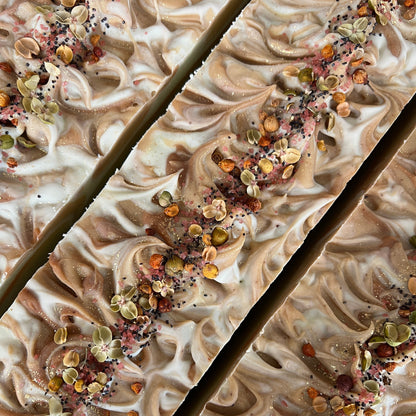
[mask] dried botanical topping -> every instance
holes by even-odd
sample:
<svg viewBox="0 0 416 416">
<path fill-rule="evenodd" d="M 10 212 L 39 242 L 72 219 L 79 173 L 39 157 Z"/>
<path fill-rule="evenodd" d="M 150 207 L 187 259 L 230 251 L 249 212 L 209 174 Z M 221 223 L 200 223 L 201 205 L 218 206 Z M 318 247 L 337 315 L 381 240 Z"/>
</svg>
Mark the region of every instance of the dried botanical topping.
<svg viewBox="0 0 416 416">
<path fill-rule="evenodd" d="M 178 215 L 179 213 L 179 208 L 178 204 L 174 203 L 172 203 L 172 204 L 165 208 L 164 211 L 165 215 L 168 217 L 174 217 Z"/>
<path fill-rule="evenodd" d="M 416 247 L 416 235 L 414 235 L 409 238 L 409 242 L 415 249 Z"/>
<path fill-rule="evenodd" d="M 164 208 L 169 206 L 171 204 L 172 200 L 173 199 L 171 194 L 167 191 L 163 191 L 159 196 L 158 201 L 159 205 Z"/>
<path fill-rule="evenodd" d="M 163 298 L 159 300 L 157 308 L 160 313 L 166 313 L 171 311 L 172 309 L 172 305 L 170 301 L 166 298 Z"/>
<path fill-rule="evenodd" d="M 315 351 L 313 347 L 310 343 L 307 343 L 302 346 L 302 353 L 306 356 L 311 357 L 315 357 Z"/>
<path fill-rule="evenodd" d="M 260 200 L 256 198 L 251 198 L 253 197 L 249 198 L 248 199 L 246 203 L 247 208 L 252 212 L 255 213 L 261 210 L 262 206 L 262 204 Z"/>
<path fill-rule="evenodd" d="M 69 367 L 77 367 L 80 361 L 80 359 L 79 355 L 76 351 L 72 350 L 69 350 L 65 355 L 63 359 L 63 362 L 64 366 Z"/>
<path fill-rule="evenodd" d="M 16 159 L 12 157 L 8 157 L 6 161 L 8 168 L 13 169 L 17 167 L 18 165 L 18 163 Z"/>
<path fill-rule="evenodd" d="M 279 126 L 279 122 L 275 116 L 268 116 L 264 121 L 263 125 L 266 132 L 272 133 L 278 130 L 280 125 Z"/>
<path fill-rule="evenodd" d="M 76 382 L 79 374 L 77 370 L 74 368 L 70 367 L 70 368 L 65 369 L 62 374 L 63 381 L 67 384 L 72 385 Z"/>
<path fill-rule="evenodd" d="M 335 102 L 339 104 L 344 102 L 346 101 L 346 97 L 344 93 L 340 92 L 337 92 L 333 93 L 332 97 Z"/>
<path fill-rule="evenodd" d="M 332 411 L 333 410 L 336 412 L 341 411 L 345 405 L 344 399 L 341 397 L 337 395 L 335 396 L 333 396 L 329 401 Z"/>
<path fill-rule="evenodd" d="M 335 53 L 333 48 L 331 44 L 328 44 L 321 49 L 321 54 L 324 59 L 328 60 L 332 59 Z"/>
<path fill-rule="evenodd" d="M 307 392 L 308 396 L 312 399 L 316 398 L 319 394 L 318 390 L 317 390 L 313 387 L 309 387 L 307 390 Z"/>
<path fill-rule="evenodd" d="M 9 95 L 2 91 L 0 91 L 0 108 L 2 108 L 7 107 L 10 103 L 10 99 Z"/>
<path fill-rule="evenodd" d="M 345 374 L 342 374 L 337 377 L 336 382 L 336 386 L 338 390 L 342 393 L 345 393 L 349 391 L 353 388 L 353 380 L 350 376 Z"/>
<path fill-rule="evenodd" d="M 218 199 L 214 199 L 211 204 L 204 207 L 203 210 L 203 214 L 205 218 L 215 218 L 216 221 L 221 221 L 226 217 L 227 213 L 226 205 L 224 200 Z"/>
<path fill-rule="evenodd" d="M 77 0 L 61 0 L 61 3 L 64 7 L 68 7 L 69 8 L 74 6 Z"/>
<path fill-rule="evenodd" d="M 27 59 L 32 59 L 32 57 L 38 55 L 40 52 L 40 47 L 38 43 L 37 43 L 35 39 L 28 37 L 24 37 L 17 40 L 14 45 L 16 52 L 22 56 Z"/>
<path fill-rule="evenodd" d="M 56 52 L 56 56 L 60 59 L 66 64 L 70 64 L 73 58 L 73 52 L 71 48 L 65 45 L 61 45 L 61 46 L 57 48 Z"/>
<path fill-rule="evenodd" d="M 350 41 L 356 44 L 363 43 L 366 41 L 366 30 L 368 26 L 369 22 L 366 17 L 362 17 L 351 23 L 346 23 L 341 25 L 337 30 L 343 37 L 349 38 Z"/>
<path fill-rule="evenodd" d="M 256 179 L 253 173 L 247 169 L 246 169 L 241 172 L 241 173 L 240 177 L 241 181 L 244 185 L 247 185 L 247 189 L 246 191 L 248 195 L 252 197 L 257 198 L 260 196 L 260 189 L 258 185 L 256 183 Z"/>
<path fill-rule="evenodd" d="M 258 144 L 259 146 L 264 147 L 268 147 L 271 143 L 271 138 L 266 136 L 262 136 L 259 141 Z"/>
<path fill-rule="evenodd" d="M 283 69 L 283 75 L 287 77 L 297 77 L 300 71 L 299 68 L 293 65 L 289 65 Z"/>
<path fill-rule="evenodd" d="M 408 281 L 408 288 L 409 292 L 413 295 L 416 295 L 416 277 L 411 277 Z M 0 139 L 1 141 L 1 136 Z"/>
<path fill-rule="evenodd" d="M 49 382 L 48 385 L 48 389 L 53 392 L 57 392 L 59 390 L 63 383 L 63 379 L 62 378 L 58 376 L 54 376 Z"/>
<path fill-rule="evenodd" d="M 168 259 L 165 265 L 165 271 L 168 276 L 174 276 L 183 271 L 184 266 L 184 262 L 180 257 L 176 255 L 172 255 L 172 257 Z"/>
<path fill-rule="evenodd" d="M 367 16 L 369 14 L 368 10 L 367 5 L 364 5 L 360 7 L 357 12 L 358 16 L 363 17 Z"/>
<path fill-rule="evenodd" d="M 118 339 L 113 340 L 112 338 L 113 336 L 111 331 L 107 326 L 102 326 L 95 329 L 92 336 L 93 341 L 95 345 L 91 348 L 91 352 L 97 360 L 99 362 L 104 362 L 108 357 L 112 359 L 118 359 L 124 356 L 123 352 L 121 348 L 121 341 Z"/>
<path fill-rule="evenodd" d="M 353 74 L 353 81 L 357 84 L 363 84 L 367 82 L 368 81 L 368 77 L 367 73 L 364 69 L 358 68 Z"/>
<path fill-rule="evenodd" d="M 7 134 L 3 134 L 5 135 L 0 135 L 0 149 L 6 150 L 14 146 L 14 139 L 9 135 Z"/>
<path fill-rule="evenodd" d="M 304 68 L 299 71 L 298 76 L 299 81 L 303 83 L 310 83 L 314 81 L 314 73 L 312 68 Z"/>
<path fill-rule="evenodd" d="M 100 35 L 96 34 L 90 36 L 90 41 L 93 47 L 97 46 L 100 40 Z"/>
<path fill-rule="evenodd" d="M 194 238 L 200 236 L 202 233 L 202 228 L 200 225 L 196 224 L 193 224 L 189 226 L 188 230 L 188 234 L 192 237 Z"/>
<path fill-rule="evenodd" d="M 258 144 L 259 141 L 262 136 L 259 130 L 251 129 L 246 131 L 246 136 L 248 143 L 254 145 L 254 144 Z"/>
<path fill-rule="evenodd" d="M 268 173 L 272 172 L 274 167 L 272 162 L 268 159 L 264 158 L 259 161 L 258 164 L 259 167 L 264 174 L 268 174 Z"/>
<path fill-rule="evenodd" d="M 343 117 L 348 117 L 351 113 L 351 111 L 350 106 L 348 102 L 343 102 L 339 104 L 338 104 L 336 108 L 336 109 L 338 116 Z"/>
<path fill-rule="evenodd" d="M 224 244 L 228 241 L 229 237 L 229 235 L 228 231 L 221 227 L 215 227 L 211 235 L 211 242 L 213 246 L 219 246 Z"/>
<path fill-rule="evenodd" d="M 158 269 L 161 267 L 162 263 L 164 260 L 164 256 L 160 254 L 155 254 L 152 254 L 149 261 L 150 266 L 154 269 Z"/>
<path fill-rule="evenodd" d="M 317 146 L 320 151 L 323 152 L 327 151 L 327 150 L 324 140 L 318 140 L 317 142 Z"/>
<path fill-rule="evenodd" d="M 79 379 L 74 383 L 74 388 L 76 392 L 80 393 L 84 391 L 86 387 L 84 381 L 85 380 Z"/>
<path fill-rule="evenodd" d="M 131 389 L 135 394 L 139 394 L 143 388 L 143 386 L 140 382 L 136 382 L 130 385 Z"/>
<path fill-rule="evenodd" d="M 57 330 L 54 335 L 54 342 L 59 345 L 63 344 L 66 342 L 67 338 L 67 329 L 66 327 L 62 327 Z"/>
<path fill-rule="evenodd" d="M 87 33 L 84 24 L 87 20 L 89 16 L 88 9 L 82 5 L 72 7 L 71 12 L 64 10 L 59 10 L 55 12 L 55 17 L 58 22 L 62 25 L 67 25 L 72 33 L 78 40 L 82 40 L 85 38 Z"/>
<path fill-rule="evenodd" d="M 322 396 L 318 396 L 313 399 L 312 404 L 313 409 L 318 413 L 323 413 L 327 411 L 328 405 L 327 400 Z"/>
<path fill-rule="evenodd" d="M 327 116 L 325 122 L 325 128 L 326 128 L 328 132 L 332 130 L 335 126 L 335 117 L 334 113 L 330 112 Z"/>
<path fill-rule="evenodd" d="M 218 165 L 223 172 L 229 173 L 233 170 L 235 166 L 235 162 L 233 160 L 229 159 L 224 159 L 220 161 L 219 161 Z"/>
<path fill-rule="evenodd" d="M 0 62 L 0 70 L 1 70 L 7 73 L 11 73 L 13 72 L 13 68 L 11 66 L 8 62 Z"/>
<path fill-rule="evenodd" d="M 218 267 L 214 264 L 209 263 L 205 265 L 202 270 L 203 276 L 209 279 L 214 279 L 218 276 L 219 272 Z"/>
<path fill-rule="evenodd" d="M 112 296 L 110 307 L 112 311 L 116 312 L 120 312 L 123 317 L 129 320 L 132 320 L 138 317 L 139 311 L 136 305 L 132 300 L 138 293 L 136 287 L 129 287 L 131 288 L 126 288 L 122 290 L 120 294 Z"/>
<path fill-rule="evenodd" d="M 397 363 L 393 362 L 388 362 L 384 364 L 384 369 L 388 372 L 393 372 L 397 366 Z"/>
<path fill-rule="evenodd" d="M 347 416 L 354 415 L 356 414 L 357 409 L 356 404 L 352 403 L 352 404 L 347 405 L 342 408 L 343 413 Z"/>
<path fill-rule="evenodd" d="M 208 246 L 204 248 L 202 252 L 202 257 L 206 262 L 210 262 L 214 261 L 217 255 L 217 251 L 215 247 L 213 246 Z"/>
<path fill-rule="evenodd" d="M 375 351 L 378 356 L 382 358 L 385 358 L 390 357 L 394 355 L 394 351 L 393 347 L 392 347 L 386 343 L 378 346 Z"/>
</svg>

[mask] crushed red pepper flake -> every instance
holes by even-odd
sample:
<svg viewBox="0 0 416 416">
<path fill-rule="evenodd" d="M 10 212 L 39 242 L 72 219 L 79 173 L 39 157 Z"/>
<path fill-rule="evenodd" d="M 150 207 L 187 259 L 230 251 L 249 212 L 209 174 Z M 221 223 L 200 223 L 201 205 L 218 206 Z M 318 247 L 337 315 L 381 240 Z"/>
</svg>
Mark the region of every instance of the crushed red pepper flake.
<svg viewBox="0 0 416 416">
<path fill-rule="evenodd" d="M 134 393 L 138 395 L 141 391 L 143 389 L 143 385 L 139 382 L 136 382 L 130 385 L 131 389 Z"/>
<path fill-rule="evenodd" d="M 311 357 L 315 357 L 315 350 L 311 344 L 309 343 L 307 343 L 302 346 L 302 353 L 306 356 Z"/>
</svg>

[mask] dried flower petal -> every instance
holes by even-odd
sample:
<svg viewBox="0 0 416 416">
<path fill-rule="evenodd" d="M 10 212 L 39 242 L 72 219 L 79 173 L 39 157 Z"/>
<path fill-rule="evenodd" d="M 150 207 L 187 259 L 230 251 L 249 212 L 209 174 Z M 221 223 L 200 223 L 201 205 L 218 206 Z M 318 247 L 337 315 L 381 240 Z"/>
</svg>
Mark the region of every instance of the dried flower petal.
<svg viewBox="0 0 416 416">
<path fill-rule="evenodd" d="M 299 71 L 298 78 L 300 82 L 305 83 L 309 83 L 313 81 L 314 79 L 314 73 L 312 68 L 303 68 L 303 69 Z"/>
<path fill-rule="evenodd" d="M 326 399 L 322 396 L 317 396 L 317 397 L 313 399 L 312 404 L 313 409 L 318 413 L 323 413 L 327 410 L 328 406 Z"/>
<path fill-rule="evenodd" d="M 270 133 L 274 132 L 278 130 L 280 126 L 279 122 L 275 116 L 268 116 L 264 121 L 263 125 L 265 130 Z"/>
<path fill-rule="evenodd" d="M 64 370 L 62 376 L 63 379 L 66 384 L 71 384 L 71 385 L 75 383 L 78 377 L 78 371 L 74 368 L 68 368 Z"/>
<path fill-rule="evenodd" d="M 202 270 L 203 276 L 209 279 L 214 279 L 218 276 L 219 272 L 217 266 L 211 263 L 209 263 L 205 265 Z"/>
<path fill-rule="evenodd" d="M 160 195 L 158 201 L 159 205 L 162 207 L 168 207 L 171 203 L 173 198 L 171 194 L 167 191 L 163 191 Z"/>
<path fill-rule="evenodd" d="M 100 391 L 104 388 L 104 386 L 97 382 L 92 382 L 94 383 L 89 384 L 87 388 L 87 389 L 90 394 L 94 394 Z"/>
<path fill-rule="evenodd" d="M 260 139 L 262 135 L 261 135 L 260 131 L 253 129 L 249 129 L 251 130 L 247 130 L 246 134 L 247 140 L 250 144 L 257 144 Z"/>
<path fill-rule="evenodd" d="M 0 149 L 6 150 L 13 147 L 14 143 L 14 140 L 11 135 L 5 134 L 4 135 L 0 135 Z"/>
<path fill-rule="evenodd" d="M 73 52 L 71 48 L 65 45 L 61 45 L 56 51 L 56 53 L 57 57 L 63 61 L 64 63 L 68 65 L 72 61 L 73 57 Z"/>
<path fill-rule="evenodd" d="M 192 224 L 188 229 L 188 232 L 191 237 L 197 237 L 201 235 L 202 233 L 202 228 L 200 225 L 196 224 Z"/>
<path fill-rule="evenodd" d="M 2 91 L 0 91 L 0 108 L 2 108 L 7 107 L 10 103 L 10 99 L 9 95 Z"/>
<path fill-rule="evenodd" d="M 57 376 L 55 376 L 49 381 L 48 385 L 48 389 L 53 392 L 57 392 L 59 390 L 63 383 L 63 379 L 61 377 Z"/>
<path fill-rule="evenodd" d="M 299 68 L 293 65 L 288 65 L 290 66 L 285 67 L 282 72 L 284 76 L 289 77 L 297 77 L 299 73 Z"/>
<path fill-rule="evenodd" d="M 202 257 L 205 261 L 210 262 L 214 261 L 217 255 L 217 251 L 215 247 L 213 246 L 208 246 L 204 248 L 202 253 Z"/>
<path fill-rule="evenodd" d="M 268 159 L 264 158 L 265 159 L 261 159 L 258 163 L 258 165 L 263 173 L 266 174 L 271 173 L 274 167 L 272 162 Z"/>
<path fill-rule="evenodd" d="M 243 184 L 248 185 L 250 185 L 252 181 L 255 181 L 255 177 L 253 173 L 250 171 L 246 169 L 241 173 L 240 178 Z"/>
<path fill-rule="evenodd" d="M 172 257 L 168 259 L 165 265 L 165 271 L 168 276 L 174 276 L 182 271 L 184 267 L 184 262 L 180 257 L 176 255 L 172 255 Z"/>
<path fill-rule="evenodd" d="M 72 350 L 69 350 L 65 355 L 63 359 L 63 364 L 67 367 L 77 367 L 79 363 L 80 359 L 79 355 L 76 351 Z"/>
<path fill-rule="evenodd" d="M 203 209 L 203 214 L 205 218 L 214 218 L 214 216 L 217 221 L 222 221 L 226 216 L 227 215 L 227 211 L 225 201 L 218 199 L 214 199 L 211 205 L 205 206 Z"/>
<path fill-rule="evenodd" d="M 40 47 L 38 43 L 37 43 L 35 39 L 28 37 L 24 37 L 17 40 L 14 45 L 16 52 L 22 56 L 27 59 L 32 59 L 33 54 L 34 55 L 38 55 L 40 52 Z"/>
<path fill-rule="evenodd" d="M 211 235 L 211 242 L 213 246 L 219 246 L 224 244 L 228 241 L 229 237 L 229 235 L 228 231 L 221 227 L 215 227 Z"/>
<path fill-rule="evenodd" d="M 63 409 L 61 404 L 56 398 L 52 397 L 51 397 L 48 402 L 49 408 L 49 416 L 72 416 L 72 412 L 63 412 Z"/>
<path fill-rule="evenodd" d="M 341 117 L 347 117 L 349 116 L 351 112 L 350 107 L 348 102 L 343 102 L 339 104 L 338 104 L 336 108 L 337 114 Z"/>
<path fill-rule="evenodd" d="M 67 329 L 66 327 L 62 327 L 57 330 L 54 335 L 54 342 L 59 345 L 63 344 L 66 342 L 67 338 Z"/>
<path fill-rule="evenodd" d="M 409 291 L 412 295 L 416 295 L 416 277 L 411 277 L 408 281 L 408 287 Z M 1 140 L 1 136 L 0 138 Z"/>
</svg>

